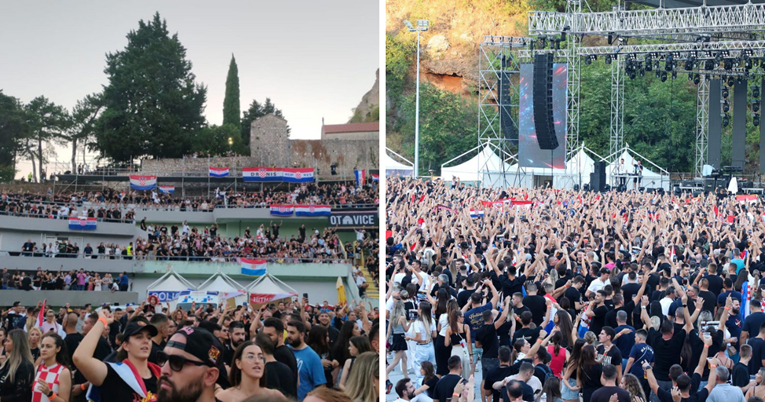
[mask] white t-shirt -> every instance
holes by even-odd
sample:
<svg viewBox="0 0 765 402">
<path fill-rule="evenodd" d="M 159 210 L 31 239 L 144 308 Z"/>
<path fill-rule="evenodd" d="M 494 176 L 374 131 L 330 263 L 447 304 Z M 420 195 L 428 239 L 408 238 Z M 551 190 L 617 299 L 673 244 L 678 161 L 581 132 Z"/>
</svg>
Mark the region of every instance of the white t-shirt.
<svg viewBox="0 0 765 402">
<path fill-rule="evenodd" d="M 587 291 L 595 293 L 596 292 L 603 289 L 606 285 L 608 283 L 603 281 L 599 278 L 598 278 L 594 280 L 593 280 L 590 285 Z"/>
<path fill-rule="evenodd" d="M 441 329 L 439 333 L 439 335 L 445 337 L 448 326 L 448 317 L 446 313 L 444 313 L 440 315 L 439 319 L 439 323 L 441 327 Z"/>
<path fill-rule="evenodd" d="M 436 331 L 437 327 L 436 328 L 435 320 L 431 320 L 430 326 L 429 330 L 425 328 L 425 324 L 422 320 L 418 319 L 414 324 L 414 333 L 421 333 L 420 338 L 422 339 L 420 343 L 425 341 L 432 342 L 431 335 L 433 331 Z"/>
</svg>

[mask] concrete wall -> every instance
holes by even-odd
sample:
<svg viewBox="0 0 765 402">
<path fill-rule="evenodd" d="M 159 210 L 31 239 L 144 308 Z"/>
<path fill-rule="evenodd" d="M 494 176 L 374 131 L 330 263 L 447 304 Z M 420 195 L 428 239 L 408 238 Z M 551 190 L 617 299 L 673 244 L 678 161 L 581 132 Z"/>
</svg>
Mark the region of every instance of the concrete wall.
<svg viewBox="0 0 765 402">
<path fill-rule="evenodd" d="M 58 239 L 70 239 L 73 243 L 76 242 L 82 251 L 88 242 L 95 251 L 97 245 L 101 242 L 105 244 L 114 243 L 127 246 L 134 237 L 102 235 L 98 232 L 79 232 L 73 231 L 66 233 L 48 233 L 37 231 L 25 230 L 23 231 L 0 231 L 0 250 L 7 251 L 20 251 L 23 245 L 28 239 L 37 244 L 37 246 L 41 251 L 43 242 L 48 243 L 52 241 L 45 241 L 49 237 L 55 237 Z M 135 233 L 135 229 L 130 227 L 130 231 Z M 28 218 L 30 221 L 34 218 Z"/>
<path fill-rule="evenodd" d="M 371 131 L 363 131 L 359 132 L 353 132 L 331 133 L 325 133 L 321 136 L 323 140 L 370 140 L 377 141 L 379 138 L 379 131 L 369 132 Z"/>
<path fill-rule="evenodd" d="M 139 300 L 139 294 L 134 292 L 98 292 L 76 291 L 32 291 L 10 290 L 1 290 L 2 297 L 0 304 L 4 310 L 16 301 L 20 301 L 23 306 L 27 307 L 36 305 L 40 300 L 47 300 L 47 305 L 53 307 L 60 307 L 65 306 L 67 302 L 73 307 L 79 307 L 89 303 L 94 306 L 99 306 L 105 303 L 117 303 L 121 305 L 132 302 L 135 303 Z"/>
<path fill-rule="evenodd" d="M 287 122 L 280 118 L 273 115 L 267 115 L 256 120 L 251 123 L 250 137 L 250 154 L 256 166 L 266 166 L 289 167 L 293 166 L 292 162 Z M 309 167 L 313 165 L 299 166 L 302 167 Z"/>
<path fill-rule="evenodd" d="M 10 216 L 0 216 L 0 233 L 8 231 L 32 231 L 40 233 L 57 234 L 65 234 L 83 236 L 86 231 L 78 230 L 70 230 L 68 226 L 68 220 L 54 219 L 45 219 Z M 97 222 L 97 232 L 103 236 L 113 236 L 130 238 L 136 235 L 136 229 L 133 225 L 124 223 L 117 223 Z"/>
<path fill-rule="evenodd" d="M 24 270 L 35 271 L 40 266 L 43 270 L 56 271 L 60 270 L 64 271 L 84 269 L 87 271 L 91 271 L 103 273 L 110 272 L 110 273 L 135 272 L 136 268 L 135 261 L 127 260 L 113 260 L 97 259 L 75 258 L 54 258 L 32 257 L 22 257 L 0 256 L 0 268 L 7 268 L 12 271 L 19 270 Z"/>
</svg>

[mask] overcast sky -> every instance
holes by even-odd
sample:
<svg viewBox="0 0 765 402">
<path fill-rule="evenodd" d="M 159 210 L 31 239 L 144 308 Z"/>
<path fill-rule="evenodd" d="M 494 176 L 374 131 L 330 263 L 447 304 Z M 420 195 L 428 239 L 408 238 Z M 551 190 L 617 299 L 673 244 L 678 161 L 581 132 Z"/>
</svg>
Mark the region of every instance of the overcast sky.
<svg viewBox="0 0 765 402">
<path fill-rule="evenodd" d="M 292 130 L 291 138 L 319 138 L 322 116 L 327 124 L 346 123 L 362 97 L 373 85 L 379 61 L 379 2 L 375 0 L 281 1 L 155 1 L 118 2 L 90 1 L 17 1 L 0 3 L 0 87 L 6 95 L 14 96 L 26 103 L 40 94 L 71 110 L 78 99 L 100 90 L 108 81 L 104 73 L 106 53 L 124 49 L 127 43 L 126 33 L 138 27 L 138 20 L 150 20 L 157 10 L 165 21 L 171 34 L 178 33 L 198 82 L 208 87 L 205 116 L 210 124 L 221 124 L 226 75 L 231 55 L 235 55 L 239 71 L 241 111 L 245 111 L 253 99 L 263 102 L 268 97 L 281 109 Z M 68 160 L 71 152 L 60 148 L 57 159 Z"/>
</svg>

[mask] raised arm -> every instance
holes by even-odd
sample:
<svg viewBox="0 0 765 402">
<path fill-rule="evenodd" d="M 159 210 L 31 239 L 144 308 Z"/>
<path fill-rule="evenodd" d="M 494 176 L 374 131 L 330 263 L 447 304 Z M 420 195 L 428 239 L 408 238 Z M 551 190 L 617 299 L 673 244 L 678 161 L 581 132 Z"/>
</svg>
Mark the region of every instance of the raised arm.
<svg viewBox="0 0 765 402">
<path fill-rule="evenodd" d="M 108 373 L 107 367 L 105 363 L 93 357 L 93 355 L 104 330 L 109 325 L 114 321 L 112 314 L 103 309 L 98 312 L 99 319 L 80 343 L 73 356 L 74 365 L 78 368 L 84 377 L 91 383 L 96 386 L 102 385 Z"/>
</svg>

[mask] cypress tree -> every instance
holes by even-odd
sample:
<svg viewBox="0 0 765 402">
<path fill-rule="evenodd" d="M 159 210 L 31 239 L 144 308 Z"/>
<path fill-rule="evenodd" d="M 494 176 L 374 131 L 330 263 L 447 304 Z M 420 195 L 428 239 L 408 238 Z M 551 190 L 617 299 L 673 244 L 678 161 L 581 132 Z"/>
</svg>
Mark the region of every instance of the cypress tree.
<svg viewBox="0 0 765 402">
<path fill-rule="evenodd" d="M 236 126 L 240 126 L 240 95 L 238 73 L 238 68 L 233 54 L 232 54 L 226 82 L 226 88 L 223 109 L 223 125 L 228 124 L 232 124 Z"/>
</svg>

